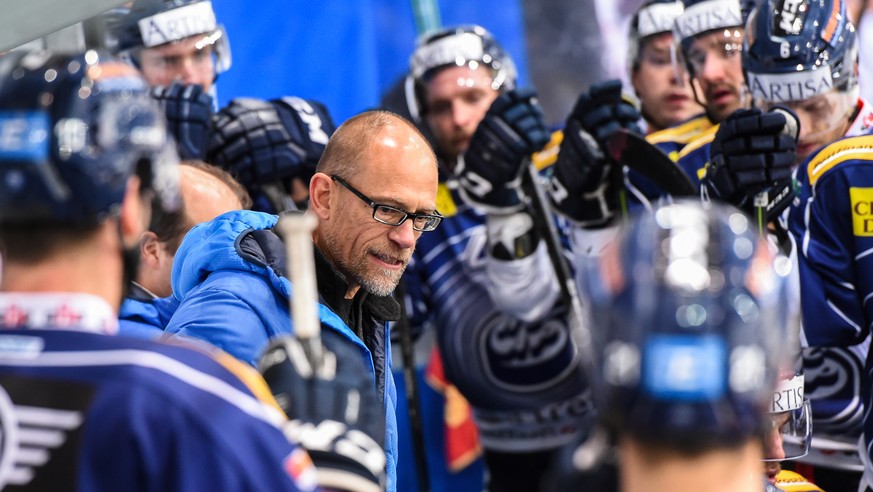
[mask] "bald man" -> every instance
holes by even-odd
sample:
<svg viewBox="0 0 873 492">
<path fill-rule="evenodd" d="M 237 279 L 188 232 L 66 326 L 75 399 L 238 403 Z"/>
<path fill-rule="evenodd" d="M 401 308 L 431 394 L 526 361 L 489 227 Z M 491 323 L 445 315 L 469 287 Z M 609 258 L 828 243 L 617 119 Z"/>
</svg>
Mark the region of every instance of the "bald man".
<svg viewBox="0 0 873 492">
<path fill-rule="evenodd" d="M 427 141 L 412 124 L 391 112 L 369 111 L 352 118 L 339 127 L 329 141 L 310 184 L 310 213 L 318 219 L 313 236 L 323 343 L 329 349 L 340 344 L 361 353 L 383 404 L 385 431 L 387 490 L 395 490 L 397 438 L 395 412 L 396 392 L 390 365 L 390 340 L 387 322 L 398 319 L 401 307 L 390 297 L 411 257 L 420 235 L 435 228 L 441 219 L 435 208 L 438 183 L 437 160 Z M 270 339 L 293 331 L 287 306 L 292 287 L 285 276 L 285 254 L 280 238 L 271 231 L 278 221 L 277 216 L 251 211 L 230 212 L 191 230 L 177 251 L 172 277 L 173 293 L 183 301 L 165 329 L 169 334 L 200 338 L 255 366 Z"/>
<path fill-rule="evenodd" d="M 180 188 L 184 206 L 178 211 L 167 213 L 157 209 L 152 218 L 149 230 L 143 233 L 139 250 L 140 256 L 137 274 L 122 305 L 119 316 L 119 334 L 141 338 L 159 337 L 179 302 L 173 297 L 170 279 L 175 254 L 185 234 L 197 224 L 211 220 L 226 212 L 251 207 L 251 200 L 245 189 L 226 171 L 201 161 L 183 161 L 180 167 Z"/>
</svg>

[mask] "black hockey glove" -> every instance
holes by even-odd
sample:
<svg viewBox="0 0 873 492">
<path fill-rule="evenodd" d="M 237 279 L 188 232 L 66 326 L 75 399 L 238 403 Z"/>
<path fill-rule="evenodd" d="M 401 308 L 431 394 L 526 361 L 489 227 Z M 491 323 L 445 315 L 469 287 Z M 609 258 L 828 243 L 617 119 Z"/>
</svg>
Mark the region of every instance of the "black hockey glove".
<svg viewBox="0 0 873 492">
<path fill-rule="evenodd" d="M 795 163 L 797 138 L 799 134 L 799 120 L 790 110 L 778 108 L 764 114 L 760 109 L 741 109 L 734 112 L 721 123 L 710 148 L 710 158 L 702 183 L 709 196 L 732 204 L 752 213 L 758 206 L 766 209 L 768 221 L 776 217 L 791 203 L 793 196 L 791 181 L 792 168 Z"/>
<path fill-rule="evenodd" d="M 384 486 L 386 459 L 383 444 L 385 437 L 385 416 L 372 379 L 359 354 L 352 348 L 342 343 L 330 348 L 324 345 L 320 367 L 315 367 L 307 357 L 299 339 L 289 335 L 273 340 L 260 360 L 259 369 L 277 401 L 289 418 L 285 431 L 286 436 L 306 449 L 317 469 L 319 485 L 334 490 L 362 492 L 380 492 Z"/>
<path fill-rule="evenodd" d="M 168 86 L 156 86 L 151 89 L 151 95 L 158 103 L 164 111 L 167 119 L 168 129 L 177 143 L 179 154 L 183 160 L 204 160 L 211 130 L 211 120 L 213 113 L 213 99 L 208 93 L 204 92 L 202 86 L 195 84 L 191 85 L 175 82 Z"/>
<path fill-rule="evenodd" d="M 606 155 L 609 136 L 622 127 L 640 133 L 638 122 L 641 116 L 635 106 L 622 95 L 621 82 L 614 80 L 593 85 L 588 92 L 581 95 L 567 120 L 557 160 L 549 186 L 550 195 L 557 211 L 583 226 L 593 228 L 608 225 L 618 209 L 618 187 L 622 182 L 609 178 L 615 163 Z"/>
<path fill-rule="evenodd" d="M 289 182 L 294 178 L 299 178 L 308 184 L 329 138 L 335 129 L 333 121 L 325 106 L 318 102 L 294 97 L 285 97 L 268 101 L 250 98 L 236 98 L 218 112 L 213 119 L 213 134 L 208 146 L 207 161 L 228 170 L 250 191 L 263 185 Z"/>
<path fill-rule="evenodd" d="M 524 165 L 533 153 L 543 148 L 551 136 L 545 123 L 542 111 L 532 91 L 518 90 L 505 92 L 494 101 L 472 137 L 468 149 L 459 159 L 456 172 L 461 186 L 460 190 L 465 199 L 493 212 L 508 213 L 520 210 L 524 207 L 519 190 Z"/>
<path fill-rule="evenodd" d="M 577 120 L 583 129 L 589 133 L 596 140 L 602 151 L 606 151 L 609 137 L 617 130 L 621 128 L 627 129 L 642 134 L 639 124 L 641 115 L 638 109 L 627 96 L 623 94 L 621 80 L 610 80 L 592 85 L 587 93 L 583 93 L 579 98 L 569 118 Z"/>
</svg>

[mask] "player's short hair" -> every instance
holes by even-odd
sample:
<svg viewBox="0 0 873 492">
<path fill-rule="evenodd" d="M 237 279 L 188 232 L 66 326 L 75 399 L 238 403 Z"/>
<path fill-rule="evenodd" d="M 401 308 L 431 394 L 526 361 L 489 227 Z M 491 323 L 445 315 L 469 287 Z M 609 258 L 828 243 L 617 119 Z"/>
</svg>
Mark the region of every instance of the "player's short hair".
<svg viewBox="0 0 873 492">
<path fill-rule="evenodd" d="M 182 208 L 176 211 L 165 212 L 161 208 L 156 208 L 149 227 L 149 231 L 155 234 L 160 242 L 164 244 L 167 251 L 173 254 L 177 251 L 184 236 L 195 224 L 191 224 L 186 212 L 185 204 L 183 203 Z M 180 165 L 199 170 L 214 177 L 229 188 L 239 200 L 243 209 L 249 209 L 252 205 L 252 200 L 245 188 L 226 171 L 218 167 L 199 160 L 182 161 Z"/>
</svg>

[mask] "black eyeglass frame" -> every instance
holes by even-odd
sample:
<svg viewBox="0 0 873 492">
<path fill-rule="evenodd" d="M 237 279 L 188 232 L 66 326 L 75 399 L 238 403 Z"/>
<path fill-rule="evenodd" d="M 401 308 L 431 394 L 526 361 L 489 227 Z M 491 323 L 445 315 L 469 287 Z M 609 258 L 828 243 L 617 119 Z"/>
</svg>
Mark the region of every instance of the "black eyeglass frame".
<svg viewBox="0 0 873 492">
<path fill-rule="evenodd" d="M 387 225 L 397 227 L 404 223 L 407 219 L 412 218 L 413 229 L 422 232 L 427 232 L 435 230 L 444 217 L 437 210 L 432 214 L 411 213 L 397 207 L 378 203 L 373 200 L 349 184 L 337 175 L 330 175 L 330 178 L 344 187 L 372 208 L 372 218 L 378 222 Z M 377 211 L 380 209 L 386 209 L 403 214 L 402 218 L 395 223 L 377 217 Z M 433 223 L 429 229 L 426 225 L 420 228 L 416 226 L 415 221 L 417 218 L 427 219 Z"/>
</svg>

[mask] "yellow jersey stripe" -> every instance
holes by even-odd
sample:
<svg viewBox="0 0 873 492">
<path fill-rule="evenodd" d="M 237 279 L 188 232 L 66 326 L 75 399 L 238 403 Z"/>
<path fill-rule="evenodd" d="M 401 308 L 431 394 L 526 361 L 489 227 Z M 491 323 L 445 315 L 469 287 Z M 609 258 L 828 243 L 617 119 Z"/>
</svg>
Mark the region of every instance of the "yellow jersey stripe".
<svg viewBox="0 0 873 492">
<path fill-rule="evenodd" d="M 828 170 L 843 162 L 854 159 L 873 160 L 873 135 L 869 136 L 862 136 L 844 139 L 829 145 L 820 151 L 807 165 L 807 170 L 810 186 L 814 185 Z"/>
<path fill-rule="evenodd" d="M 713 125 L 706 116 L 702 116 L 679 125 L 654 132 L 646 136 L 646 140 L 651 144 L 655 144 L 667 142 L 673 142 L 685 144 L 693 140 L 703 132 Z"/>
<path fill-rule="evenodd" d="M 266 383 L 259 373 L 250 366 L 240 361 L 223 351 L 217 351 L 211 355 L 226 369 L 237 377 L 252 393 L 258 400 L 280 411 L 284 415 L 283 411 L 276 401 Z"/>
<path fill-rule="evenodd" d="M 694 140 L 685 146 L 679 153 L 679 160 L 691 152 L 700 148 L 713 141 L 719 125 L 715 125 L 704 131 Z"/>
</svg>

